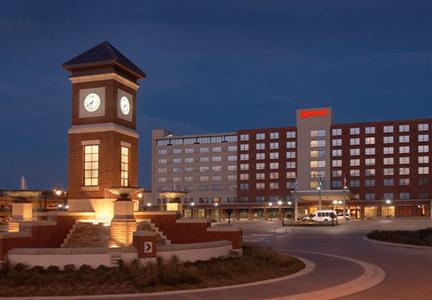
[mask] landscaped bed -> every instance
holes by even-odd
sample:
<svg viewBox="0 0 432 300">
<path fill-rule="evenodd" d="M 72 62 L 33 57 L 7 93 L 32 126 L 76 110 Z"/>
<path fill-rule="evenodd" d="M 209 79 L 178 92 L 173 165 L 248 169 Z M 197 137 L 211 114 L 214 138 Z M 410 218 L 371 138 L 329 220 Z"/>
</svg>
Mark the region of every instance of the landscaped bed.
<svg viewBox="0 0 432 300">
<path fill-rule="evenodd" d="M 432 228 L 427 228 L 425 229 L 410 231 L 395 230 L 393 231 L 383 231 L 375 230 L 366 235 L 371 239 L 383 241 L 388 242 L 404 244 L 424 246 L 432 246 Z"/>
<path fill-rule="evenodd" d="M 170 261 L 164 262 L 159 259 L 154 263 L 143 265 L 137 260 L 129 264 L 120 264 L 120 267 L 114 268 L 101 267 L 94 269 L 87 266 L 81 266 L 78 270 L 68 265 L 63 272 L 56 267 L 50 267 L 46 269 L 39 267 L 27 268 L 23 265 L 10 266 L 7 262 L 0 271 L 0 296 L 43 296 L 110 294 L 150 292 L 211 287 L 238 284 L 269 279 L 284 276 L 295 273 L 304 268 L 304 263 L 296 258 L 279 254 L 270 249 L 253 246 L 243 246 L 243 256 L 233 256 L 192 263 L 179 263 L 176 257 L 172 257 Z"/>
</svg>

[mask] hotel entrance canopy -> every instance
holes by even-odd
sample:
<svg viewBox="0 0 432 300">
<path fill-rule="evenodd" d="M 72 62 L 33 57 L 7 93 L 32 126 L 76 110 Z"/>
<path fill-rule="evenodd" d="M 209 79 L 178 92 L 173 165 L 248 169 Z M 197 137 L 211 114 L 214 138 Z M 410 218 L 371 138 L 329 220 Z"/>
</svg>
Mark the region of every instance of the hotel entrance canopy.
<svg viewBox="0 0 432 300">
<path fill-rule="evenodd" d="M 319 191 L 315 190 L 299 190 L 295 191 L 290 192 L 296 197 L 297 201 L 319 201 L 321 198 L 321 201 L 330 201 L 337 200 L 337 201 L 341 200 L 343 201 L 350 200 L 352 196 L 351 192 L 348 190 L 323 190 Z"/>
</svg>

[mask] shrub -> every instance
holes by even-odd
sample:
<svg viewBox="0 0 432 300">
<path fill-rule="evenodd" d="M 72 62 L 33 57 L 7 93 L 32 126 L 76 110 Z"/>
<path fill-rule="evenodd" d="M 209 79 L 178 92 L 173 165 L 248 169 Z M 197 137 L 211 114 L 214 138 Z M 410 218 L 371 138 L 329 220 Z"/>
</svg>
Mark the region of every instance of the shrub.
<svg viewBox="0 0 432 300">
<path fill-rule="evenodd" d="M 48 271 L 46 272 L 55 273 L 56 273 L 60 271 L 59 267 L 57 266 L 49 266 L 46 270 Z"/>
<path fill-rule="evenodd" d="M 85 272 L 86 273 L 92 270 L 92 267 L 88 265 L 84 264 L 85 265 L 81 265 L 78 270 L 81 272 Z"/>
<path fill-rule="evenodd" d="M 29 269 L 29 266 L 21 263 L 17 263 L 19 264 L 14 265 L 14 267 L 13 267 L 15 271 L 19 272 L 24 271 Z"/>
</svg>

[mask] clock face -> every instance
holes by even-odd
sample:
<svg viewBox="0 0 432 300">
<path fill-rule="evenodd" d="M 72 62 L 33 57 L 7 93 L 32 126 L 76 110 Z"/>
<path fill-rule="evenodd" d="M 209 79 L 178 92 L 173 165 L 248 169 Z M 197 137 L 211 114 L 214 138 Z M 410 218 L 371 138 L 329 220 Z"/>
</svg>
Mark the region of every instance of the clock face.
<svg viewBox="0 0 432 300">
<path fill-rule="evenodd" d="M 130 112 L 130 103 L 129 99 L 125 96 L 122 96 L 120 100 L 120 108 L 122 112 L 124 115 L 128 115 Z"/>
<path fill-rule="evenodd" d="M 89 112 L 95 112 L 100 107 L 101 101 L 99 96 L 95 93 L 91 93 L 87 95 L 84 100 L 84 108 Z"/>
</svg>

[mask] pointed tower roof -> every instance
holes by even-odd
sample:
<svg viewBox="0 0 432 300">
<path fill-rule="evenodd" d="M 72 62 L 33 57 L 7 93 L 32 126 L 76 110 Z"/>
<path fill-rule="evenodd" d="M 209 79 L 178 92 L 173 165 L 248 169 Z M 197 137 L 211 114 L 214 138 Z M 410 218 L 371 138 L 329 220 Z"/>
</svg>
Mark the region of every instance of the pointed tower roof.
<svg viewBox="0 0 432 300">
<path fill-rule="evenodd" d="M 129 73 L 138 79 L 146 79 L 146 74 L 142 70 L 133 63 L 124 55 L 110 44 L 108 41 L 105 41 L 94 47 L 63 63 L 63 67 L 65 70 L 72 71 L 77 69 L 97 66 L 112 65 L 119 67 L 125 71 Z"/>
</svg>

